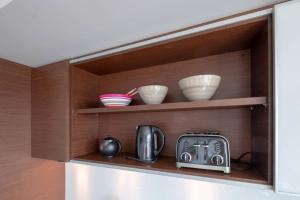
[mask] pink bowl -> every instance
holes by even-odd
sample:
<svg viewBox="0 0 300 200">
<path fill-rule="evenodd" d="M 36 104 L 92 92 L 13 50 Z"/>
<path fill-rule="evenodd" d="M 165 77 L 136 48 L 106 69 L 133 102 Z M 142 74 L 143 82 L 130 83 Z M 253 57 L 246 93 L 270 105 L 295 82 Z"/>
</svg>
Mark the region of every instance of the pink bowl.
<svg viewBox="0 0 300 200">
<path fill-rule="evenodd" d="M 102 98 L 123 98 L 132 99 L 132 96 L 125 94 L 104 94 L 99 96 L 100 100 Z"/>
<path fill-rule="evenodd" d="M 103 105 L 105 105 L 107 107 L 115 107 L 128 106 L 131 102 L 133 98 L 132 96 L 125 94 L 102 94 L 104 95 L 100 95 L 99 98 Z"/>
</svg>

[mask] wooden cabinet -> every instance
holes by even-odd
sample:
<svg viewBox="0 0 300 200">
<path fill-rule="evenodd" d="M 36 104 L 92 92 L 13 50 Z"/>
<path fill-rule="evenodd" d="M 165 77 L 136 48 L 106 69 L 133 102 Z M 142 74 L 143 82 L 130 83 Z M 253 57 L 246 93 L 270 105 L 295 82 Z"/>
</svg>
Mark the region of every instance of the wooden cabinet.
<svg viewBox="0 0 300 200">
<path fill-rule="evenodd" d="M 166 172 L 233 180 L 271 185 L 273 181 L 273 124 L 273 120 L 272 23 L 272 16 L 263 16 L 245 21 L 229 24 L 205 31 L 142 47 L 115 54 L 68 65 L 67 61 L 39 68 L 33 71 L 32 87 L 33 132 L 32 155 L 39 157 L 64 161 L 69 159 L 146 169 Z M 219 172 L 191 169 L 176 169 L 175 164 L 176 141 L 179 136 L 189 131 L 201 131 L 204 130 L 217 130 L 230 140 L 231 157 L 236 158 L 246 152 L 251 152 L 251 157 L 246 159 L 253 165 L 251 169 L 243 171 L 233 169 L 232 174 L 228 175 Z M 166 145 L 157 163 L 151 166 L 146 165 L 133 161 L 126 160 L 124 156 L 133 154 L 135 150 L 135 127 L 139 124 L 152 124 L 162 128 L 166 133 Z M 169 93 L 163 105 L 144 105 L 140 98 L 136 97 L 132 106 L 125 108 L 107 108 L 99 107 L 98 95 L 102 93 L 125 93 L 133 88 L 151 84 L 161 84 L 169 87 Z M 177 83 L 182 78 L 197 74 L 216 74 L 222 76 L 222 82 L 212 101 L 194 102 L 188 102 L 181 93 Z M 108 136 L 117 137 L 123 145 L 122 152 L 118 157 L 110 159 L 101 156 L 98 152 L 98 141 Z"/>
<path fill-rule="evenodd" d="M 31 152 L 33 157 L 42 158 L 52 160 L 65 161 L 69 161 L 70 123 L 70 69 L 67 61 L 63 61 L 38 68 L 32 70 L 32 95 L 31 99 L 32 111 L 32 148 Z"/>
<path fill-rule="evenodd" d="M 276 156 L 275 163 L 275 188 L 277 192 L 283 193 L 287 193 L 296 195 L 300 195 L 300 174 L 299 169 L 300 161 L 297 159 L 300 152 L 299 150 L 300 136 L 299 132 L 300 128 L 299 120 L 300 112 L 300 105 L 299 107 L 300 97 L 299 91 L 300 85 L 299 75 L 300 39 L 300 28 L 299 24 L 300 12 L 300 1 L 292 1 L 276 6 L 275 9 L 275 85 L 275 108 L 276 112 L 275 117 L 276 130 L 275 141 Z"/>
<path fill-rule="evenodd" d="M 159 171 L 217 178 L 264 184 L 272 184 L 273 164 L 272 139 L 273 135 L 272 124 L 273 87 L 272 70 L 272 16 L 264 16 L 218 28 L 144 47 L 126 51 L 122 53 L 72 64 L 72 83 L 71 102 L 73 110 L 71 120 L 71 159 L 83 161 L 154 170 Z M 246 152 L 251 152 L 252 156 L 247 160 L 252 163 L 252 169 L 244 171 L 232 170 L 232 174 L 228 175 L 221 173 L 202 170 L 188 169 L 176 170 L 175 163 L 176 139 L 187 131 L 200 131 L 202 130 L 218 130 L 229 139 L 231 147 L 231 154 L 234 159 Z M 135 127 L 139 124 L 152 124 L 162 128 L 166 133 L 166 145 L 157 163 L 149 166 L 133 161 L 126 160 L 124 155 L 132 155 L 135 150 Z M 125 108 L 107 108 L 99 107 L 97 96 L 102 93 L 125 93 L 133 88 L 151 84 L 161 84 L 169 87 L 168 95 L 163 104 L 159 105 L 145 105 L 139 97 L 135 98 L 133 105 Z M 219 74 L 222 78 L 221 85 L 214 97 L 214 100 L 201 102 L 188 102 L 181 93 L 177 83 L 180 79 L 197 74 Z M 99 140 L 111 135 L 121 140 L 123 153 L 115 158 L 107 159 L 99 154 L 97 145 Z"/>
</svg>

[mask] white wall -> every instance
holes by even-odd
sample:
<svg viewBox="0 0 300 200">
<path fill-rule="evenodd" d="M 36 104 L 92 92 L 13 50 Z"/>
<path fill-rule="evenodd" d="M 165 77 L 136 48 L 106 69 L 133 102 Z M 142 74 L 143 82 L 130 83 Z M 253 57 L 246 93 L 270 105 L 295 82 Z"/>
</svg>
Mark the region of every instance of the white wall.
<svg viewBox="0 0 300 200">
<path fill-rule="evenodd" d="M 210 200 L 230 200 L 234 199 L 241 200 L 300 200 L 300 197 L 285 196 L 283 195 L 275 194 L 272 189 L 263 189 L 251 187 L 209 182 L 190 179 L 167 176 L 124 170 L 110 168 L 99 166 L 84 164 L 80 164 L 70 162 L 66 164 L 66 200 L 197 200 L 201 199 Z"/>
<path fill-rule="evenodd" d="M 276 172 L 275 176 L 276 184 L 276 188 L 278 192 L 285 192 L 299 194 L 300 196 L 300 176 L 299 167 L 300 163 L 299 158 L 300 150 L 299 146 L 300 138 L 299 132 L 300 128 L 299 118 L 300 114 L 300 92 L 299 94 L 300 84 L 299 73 L 300 67 L 299 63 L 300 53 L 300 26 L 299 22 L 300 16 L 300 0 L 295 0 L 275 7 L 275 32 L 275 75 L 276 83 L 275 87 L 276 115 Z"/>
</svg>

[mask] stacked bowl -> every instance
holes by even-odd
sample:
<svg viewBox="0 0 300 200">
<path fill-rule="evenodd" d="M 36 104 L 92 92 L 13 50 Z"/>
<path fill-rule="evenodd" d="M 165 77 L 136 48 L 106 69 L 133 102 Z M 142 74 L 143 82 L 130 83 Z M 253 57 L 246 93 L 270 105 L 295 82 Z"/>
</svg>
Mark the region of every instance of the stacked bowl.
<svg viewBox="0 0 300 200">
<path fill-rule="evenodd" d="M 184 95 L 188 100 L 192 101 L 207 100 L 211 99 L 214 94 L 219 86 L 221 79 L 221 77 L 217 75 L 195 75 L 197 76 L 193 76 L 185 78 L 179 81 L 178 83 Z"/>
<path fill-rule="evenodd" d="M 117 107 L 128 106 L 131 102 L 133 98 L 131 95 L 125 94 L 104 94 L 99 96 L 100 101 L 107 107 Z"/>
</svg>

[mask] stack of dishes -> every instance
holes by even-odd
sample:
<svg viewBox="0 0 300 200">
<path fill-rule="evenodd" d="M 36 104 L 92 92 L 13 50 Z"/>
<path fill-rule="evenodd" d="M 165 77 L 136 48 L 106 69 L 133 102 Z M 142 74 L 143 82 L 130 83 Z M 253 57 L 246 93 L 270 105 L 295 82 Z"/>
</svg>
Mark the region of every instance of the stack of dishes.
<svg viewBox="0 0 300 200">
<path fill-rule="evenodd" d="M 128 106 L 131 102 L 133 98 L 131 95 L 125 94 L 104 94 L 99 96 L 100 101 L 107 107 L 117 107 Z"/>
<path fill-rule="evenodd" d="M 215 93 L 221 81 L 221 77 L 217 75 L 195 75 L 197 76 L 193 76 L 185 78 L 179 81 L 179 85 L 182 91 L 182 92 L 187 99 L 191 101 L 208 100 L 212 98 L 212 97 Z"/>
</svg>

